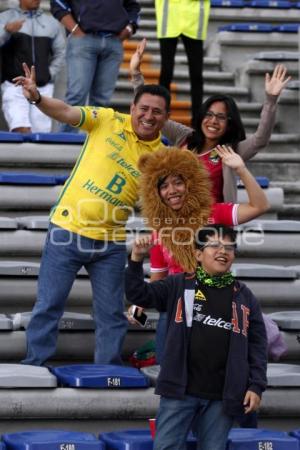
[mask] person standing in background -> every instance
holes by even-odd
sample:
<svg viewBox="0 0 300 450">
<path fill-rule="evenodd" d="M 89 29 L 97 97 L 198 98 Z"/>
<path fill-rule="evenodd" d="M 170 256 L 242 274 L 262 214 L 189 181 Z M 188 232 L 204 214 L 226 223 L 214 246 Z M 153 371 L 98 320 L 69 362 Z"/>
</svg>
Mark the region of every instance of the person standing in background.
<svg viewBox="0 0 300 450">
<path fill-rule="evenodd" d="M 66 61 L 67 65 L 67 82 L 66 103 L 72 106 L 85 105 L 88 99 L 89 104 L 95 106 L 108 106 L 114 90 L 123 56 L 123 48 L 122 43 L 125 39 L 129 39 L 135 32 L 138 26 L 140 6 L 136 0 L 50 0 L 51 10 L 54 17 L 61 22 L 68 32 Z M 75 132 L 73 128 L 65 124 L 61 130 Z"/>
<path fill-rule="evenodd" d="M 203 92 L 203 42 L 206 38 L 210 9 L 210 0 L 155 0 L 155 8 L 157 24 L 157 36 L 159 40 L 161 60 L 161 68 L 159 82 L 161 85 L 169 89 L 173 76 L 175 56 L 178 39 L 180 37 L 184 45 L 187 56 L 191 87 L 192 117 L 192 126 L 196 128 L 196 120 L 198 116 L 202 102 Z"/>
<path fill-rule="evenodd" d="M 28 66 L 35 65 L 37 82 L 41 94 L 52 97 L 54 89 L 55 78 L 62 66 L 65 54 L 65 40 L 60 26 L 52 17 L 46 14 L 39 8 L 41 0 L 20 0 L 19 7 L 9 9 L 0 14 L 0 42 L 2 58 L 1 84 L 2 98 L 2 109 L 10 131 L 27 133 L 34 132 L 49 132 L 51 128 L 51 119 L 29 103 L 23 95 L 21 86 L 16 87 L 11 80 L 22 72 L 22 63 L 26 62 Z"/>
</svg>

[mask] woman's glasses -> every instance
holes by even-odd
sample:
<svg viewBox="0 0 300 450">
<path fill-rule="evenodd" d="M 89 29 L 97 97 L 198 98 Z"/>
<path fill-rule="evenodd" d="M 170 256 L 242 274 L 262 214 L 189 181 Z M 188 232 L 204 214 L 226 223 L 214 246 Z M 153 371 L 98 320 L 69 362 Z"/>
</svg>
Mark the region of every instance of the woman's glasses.
<svg viewBox="0 0 300 450">
<path fill-rule="evenodd" d="M 212 111 L 207 111 L 205 114 L 205 118 L 211 120 L 214 118 L 221 122 L 225 122 L 225 121 L 229 120 L 230 117 L 225 114 L 219 113 L 215 113 Z"/>
</svg>

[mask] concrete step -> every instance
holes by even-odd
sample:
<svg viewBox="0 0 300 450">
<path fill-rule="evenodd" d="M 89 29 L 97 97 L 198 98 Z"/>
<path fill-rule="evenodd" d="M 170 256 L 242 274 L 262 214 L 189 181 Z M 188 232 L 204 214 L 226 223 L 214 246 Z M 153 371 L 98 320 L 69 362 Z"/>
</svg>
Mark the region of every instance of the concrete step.
<svg viewBox="0 0 300 450">
<path fill-rule="evenodd" d="M 204 70 L 203 75 L 204 83 L 207 84 L 213 85 L 217 84 L 227 86 L 234 86 L 234 74 L 230 72 L 224 72 L 210 71 Z M 159 79 L 160 69 L 158 68 L 147 68 L 147 67 L 143 69 L 143 74 L 146 84 L 157 84 Z M 189 82 L 189 78 L 188 67 L 179 66 L 175 68 L 173 80 L 175 83 L 179 81 Z M 123 67 L 120 71 L 119 79 L 129 79 L 129 70 Z"/>
<path fill-rule="evenodd" d="M 299 179 L 300 167 L 300 155 L 295 153 L 275 153 L 265 152 L 263 153 L 259 153 L 252 159 L 248 162 L 248 166 L 252 172 L 256 176 L 266 176 L 272 181 L 290 181 Z"/>
<path fill-rule="evenodd" d="M 155 416 L 160 398 L 154 394 L 154 388 L 142 389 L 84 389 L 66 388 L 44 389 L 0 389 L 0 433 L 28 429 L 55 428 L 94 432 L 97 436 L 101 432 L 131 428 L 148 428 L 148 418 Z M 299 389 L 295 388 L 283 389 L 270 388 L 263 394 L 259 415 L 259 424 L 270 428 L 281 429 L 286 431 L 299 428 Z"/>
</svg>

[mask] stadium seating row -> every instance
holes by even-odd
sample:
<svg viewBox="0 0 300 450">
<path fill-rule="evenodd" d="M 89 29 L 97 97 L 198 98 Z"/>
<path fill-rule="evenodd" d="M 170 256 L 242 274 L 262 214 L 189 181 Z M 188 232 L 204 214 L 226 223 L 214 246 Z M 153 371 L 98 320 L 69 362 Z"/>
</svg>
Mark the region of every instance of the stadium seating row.
<svg viewBox="0 0 300 450">
<path fill-rule="evenodd" d="M 0 364 L 0 388 L 40 388 L 71 387 L 77 389 L 83 388 L 104 389 L 147 389 L 150 385 L 155 387 L 159 371 L 161 366 L 155 365 L 144 367 L 140 370 L 136 368 L 127 366 L 88 364 L 72 364 L 57 366 L 42 367 L 18 364 L 6 364 Z M 267 373 L 268 383 L 268 387 L 277 388 L 287 387 L 291 388 L 300 386 L 300 366 L 295 364 L 273 363 L 269 363 Z"/>
<path fill-rule="evenodd" d="M 62 430 L 50 430 L 28 431 L 16 433 L 7 433 L 2 436 L 2 441 L 0 445 L 1 450 L 50 450 L 54 449 L 67 450 L 153 450 L 153 440 L 150 430 L 126 430 L 100 434 L 98 439 L 93 433 L 73 432 Z M 227 448 L 229 450 L 299 450 L 300 432 L 297 428 L 289 433 L 284 432 L 264 429 L 238 429 L 232 428 L 229 434 Z M 196 450 L 196 439 L 190 434 L 187 440 L 187 450 Z"/>
<path fill-rule="evenodd" d="M 258 23 L 252 22 L 254 23 L 238 23 L 230 24 L 219 27 L 219 31 L 243 32 L 257 32 L 270 33 L 274 32 L 287 33 L 298 33 L 299 28 L 300 24 L 290 24 L 286 23 L 277 25 L 273 25 L 268 23 Z"/>
</svg>

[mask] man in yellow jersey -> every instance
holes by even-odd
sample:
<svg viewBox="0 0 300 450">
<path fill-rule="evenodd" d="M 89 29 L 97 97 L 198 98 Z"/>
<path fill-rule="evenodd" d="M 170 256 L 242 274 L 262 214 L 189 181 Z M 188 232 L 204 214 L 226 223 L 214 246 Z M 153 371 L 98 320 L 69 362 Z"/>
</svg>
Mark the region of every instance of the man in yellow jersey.
<svg viewBox="0 0 300 450">
<path fill-rule="evenodd" d="M 140 173 L 137 168 L 137 162 L 141 153 L 157 151 L 161 146 L 161 136 L 160 131 L 169 115 L 170 97 L 166 89 L 157 85 L 146 85 L 137 93 L 131 106 L 131 115 L 119 113 L 111 109 L 91 107 L 77 107 L 71 106 L 58 99 L 41 96 L 36 86 L 34 66 L 30 69 L 24 64 L 25 75 L 15 78 L 15 83 L 22 86 L 24 96 L 44 113 L 56 120 L 78 127 L 87 132 L 87 138 L 73 170 L 64 187 L 51 213 L 50 224 L 42 257 L 39 278 L 37 299 L 27 331 L 27 355 L 24 364 L 41 365 L 55 353 L 59 319 L 63 314 L 65 302 L 77 273 L 84 265 L 90 276 L 93 293 L 93 307 L 96 330 L 95 335 L 95 364 L 121 363 L 120 353 L 127 326 L 127 320 L 123 314 L 124 282 L 124 270 L 126 258 L 125 233 L 124 225 L 137 199 L 137 190 Z"/>
</svg>

